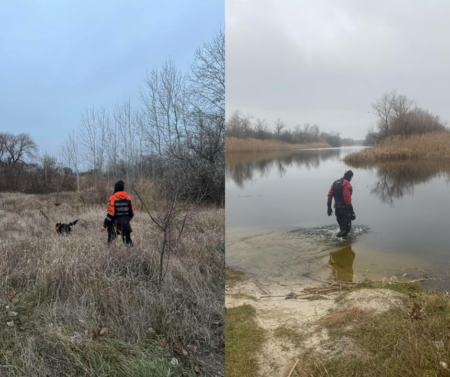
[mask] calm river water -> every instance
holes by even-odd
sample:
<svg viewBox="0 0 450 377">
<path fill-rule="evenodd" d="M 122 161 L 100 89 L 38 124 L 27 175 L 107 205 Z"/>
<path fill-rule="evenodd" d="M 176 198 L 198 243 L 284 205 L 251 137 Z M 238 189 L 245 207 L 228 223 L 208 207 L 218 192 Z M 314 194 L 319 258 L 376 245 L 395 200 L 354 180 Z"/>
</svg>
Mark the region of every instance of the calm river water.
<svg viewBox="0 0 450 377">
<path fill-rule="evenodd" d="M 346 154 L 358 150 L 363 147 L 301 150 L 281 152 L 249 153 L 227 155 L 226 166 L 226 230 L 227 246 L 226 251 L 227 265 L 242 270 L 259 278 L 275 281 L 281 284 L 307 276 L 315 276 L 318 280 L 326 278 L 331 274 L 342 280 L 358 280 L 364 277 L 375 279 L 396 277 L 401 278 L 405 273 L 411 277 L 445 275 L 450 268 L 450 186 L 446 169 L 433 164 L 409 163 L 393 164 L 368 168 L 356 168 L 347 166 L 342 160 Z M 351 238 L 342 242 L 334 237 L 338 229 L 334 214 L 328 218 L 326 204 L 327 194 L 334 180 L 342 177 L 348 167 L 354 171 L 352 200 L 356 215 Z"/>
</svg>

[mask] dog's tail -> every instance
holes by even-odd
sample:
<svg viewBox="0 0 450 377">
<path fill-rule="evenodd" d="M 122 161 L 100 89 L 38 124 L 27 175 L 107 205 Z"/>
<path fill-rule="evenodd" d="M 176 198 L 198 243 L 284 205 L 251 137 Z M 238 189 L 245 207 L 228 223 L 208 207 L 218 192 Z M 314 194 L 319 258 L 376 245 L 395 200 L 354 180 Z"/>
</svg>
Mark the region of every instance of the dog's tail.
<svg viewBox="0 0 450 377">
<path fill-rule="evenodd" d="M 73 226 L 80 220 L 78 219 L 69 224 L 69 226 Z"/>
</svg>

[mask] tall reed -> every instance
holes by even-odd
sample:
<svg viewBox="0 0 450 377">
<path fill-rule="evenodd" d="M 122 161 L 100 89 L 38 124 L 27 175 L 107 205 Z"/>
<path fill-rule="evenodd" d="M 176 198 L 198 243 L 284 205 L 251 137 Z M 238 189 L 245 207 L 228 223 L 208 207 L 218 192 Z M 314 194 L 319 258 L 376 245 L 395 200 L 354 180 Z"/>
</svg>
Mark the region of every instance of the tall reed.
<svg viewBox="0 0 450 377">
<path fill-rule="evenodd" d="M 391 136 L 372 148 L 367 149 L 349 154 L 343 159 L 348 165 L 356 164 L 363 164 L 381 162 L 406 161 L 420 161 L 428 160 L 439 161 L 450 161 L 450 132 L 444 131 L 411 136 L 412 137 L 396 136 Z"/>
</svg>

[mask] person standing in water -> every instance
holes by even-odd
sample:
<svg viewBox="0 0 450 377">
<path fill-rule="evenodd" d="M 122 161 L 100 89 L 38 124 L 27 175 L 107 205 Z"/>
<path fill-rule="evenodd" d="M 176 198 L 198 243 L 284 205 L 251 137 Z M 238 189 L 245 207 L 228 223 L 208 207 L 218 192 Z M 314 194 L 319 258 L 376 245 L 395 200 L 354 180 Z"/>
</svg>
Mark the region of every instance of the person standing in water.
<svg viewBox="0 0 450 377">
<path fill-rule="evenodd" d="M 336 218 L 340 228 L 337 237 L 344 237 L 348 235 L 351 229 L 351 222 L 356 219 L 352 204 L 351 198 L 353 191 L 350 181 L 351 181 L 354 173 L 350 170 L 346 170 L 343 177 L 335 181 L 328 192 L 327 211 L 329 217 L 333 214 L 331 207 L 333 197 L 335 201 L 334 207 L 336 212 Z"/>
</svg>

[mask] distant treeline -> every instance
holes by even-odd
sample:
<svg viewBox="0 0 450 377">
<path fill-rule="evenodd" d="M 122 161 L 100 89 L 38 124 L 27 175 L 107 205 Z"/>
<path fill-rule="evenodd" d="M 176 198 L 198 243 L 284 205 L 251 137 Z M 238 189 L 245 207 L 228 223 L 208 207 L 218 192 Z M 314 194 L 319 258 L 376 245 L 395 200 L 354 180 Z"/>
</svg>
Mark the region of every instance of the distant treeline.
<svg viewBox="0 0 450 377">
<path fill-rule="evenodd" d="M 41 157 L 38 152 L 38 148 L 35 142 L 27 134 L 23 134 L 14 135 L 10 133 L 0 133 L 0 191 L 15 191 L 41 193 L 47 192 L 61 188 L 71 190 L 75 189 L 75 178 L 71 169 L 58 163 L 56 158 L 45 154 Z"/>
<path fill-rule="evenodd" d="M 8 133 L 0 134 L 0 191 L 18 191 L 32 193 L 44 193 L 63 189 L 68 190 L 80 189 L 80 185 L 96 186 L 107 180 L 122 179 L 129 181 L 157 178 L 166 182 L 167 187 L 197 197 L 207 198 L 215 202 L 223 203 L 224 195 L 225 123 L 225 50 L 224 31 L 220 30 L 212 40 L 197 49 L 188 72 L 182 72 L 169 60 L 160 68 L 155 68 L 148 73 L 140 90 L 140 104 L 133 108 L 129 100 L 110 109 L 102 107 L 93 107 L 85 109 L 81 116 L 79 128 L 72 131 L 62 146 L 58 155 L 39 154 L 36 143 L 27 134 L 15 135 Z"/>
<path fill-rule="evenodd" d="M 385 93 L 382 97 L 372 104 L 373 113 L 377 116 L 376 130 L 369 130 L 364 141 L 364 145 L 374 145 L 391 136 L 409 136 L 439 131 L 447 131 L 447 124 L 441 120 L 439 116 L 432 114 L 428 111 L 418 107 L 414 101 L 409 99 L 404 95 L 397 95 L 395 90 L 389 93 Z"/>
<path fill-rule="evenodd" d="M 350 138 L 341 138 L 339 133 L 334 131 L 328 132 L 321 131 L 317 124 L 312 125 L 308 123 L 301 125 L 296 125 L 293 129 L 289 129 L 281 119 L 277 119 L 274 124 L 273 130 L 269 130 L 269 125 L 266 120 L 254 119 L 250 116 L 245 116 L 237 109 L 226 122 L 226 136 L 244 139 L 249 138 L 264 140 L 271 140 L 269 139 L 280 140 L 292 144 L 327 143 L 334 147 L 339 147 L 343 145 L 355 145 L 362 144 L 362 141 L 357 141 Z"/>
</svg>

